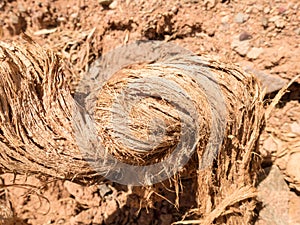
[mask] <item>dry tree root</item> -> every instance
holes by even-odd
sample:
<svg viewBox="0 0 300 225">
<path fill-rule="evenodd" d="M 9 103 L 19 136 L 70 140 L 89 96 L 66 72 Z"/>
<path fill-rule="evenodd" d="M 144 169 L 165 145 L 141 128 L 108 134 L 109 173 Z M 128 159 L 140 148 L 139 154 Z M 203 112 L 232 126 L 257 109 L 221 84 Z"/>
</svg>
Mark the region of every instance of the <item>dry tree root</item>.
<svg viewBox="0 0 300 225">
<path fill-rule="evenodd" d="M 254 217 L 257 173 L 260 167 L 257 142 L 264 125 L 263 94 L 255 77 L 244 72 L 235 66 L 226 64 L 204 57 L 197 57 L 188 54 L 176 56 L 170 59 L 163 59 L 155 63 L 146 62 L 126 67 L 117 71 L 98 93 L 94 114 L 97 133 L 106 150 L 117 159 L 125 163 L 141 166 L 151 165 L 163 161 L 170 156 L 180 141 L 182 132 L 185 128 L 182 124 L 182 117 L 189 125 L 196 124 L 199 128 L 196 133 L 195 153 L 192 159 L 179 175 L 183 177 L 192 170 L 197 174 L 197 209 L 192 211 L 198 215 L 199 220 L 177 222 L 177 224 L 213 224 L 250 224 Z M 99 170 L 103 171 L 107 168 L 98 168 L 92 167 L 78 145 L 74 123 L 73 113 L 80 108 L 71 94 L 62 70 L 59 58 L 51 51 L 42 49 L 27 37 L 27 41 L 11 44 L 0 43 L 0 149 L 0 164 L 3 172 L 12 171 L 20 173 L 36 173 L 79 182 L 99 182 Z M 148 81 L 138 85 L 146 90 L 151 89 L 159 79 L 169 79 L 175 92 L 177 85 L 185 90 L 174 93 L 160 90 L 168 97 L 164 98 L 151 94 L 127 109 L 127 115 L 130 119 L 130 136 L 120 117 L 123 105 L 128 99 L 122 98 L 116 103 L 116 96 L 125 91 L 128 84 L 141 80 Z M 213 82 L 217 84 L 221 92 L 226 113 L 217 111 L 218 102 L 214 93 L 208 94 L 199 87 L 197 77 L 191 77 L 192 72 L 183 65 L 194 65 L 203 67 L 202 76 L 211 79 L 210 74 L 214 76 Z M 214 120 L 218 125 L 223 141 L 216 151 L 210 137 L 215 138 L 211 133 Z M 191 105 L 179 100 L 184 91 L 194 104 L 194 110 L 189 111 Z M 164 122 L 164 127 L 154 123 L 154 127 L 148 122 L 156 119 Z M 142 140 L 158 141 L 154 148 Z M 183 143 L 181 151 L 189 157 L 187 147 Z M 114 128 L 111 123 L 111 118 L 115 118 Z M 86 155 L 94 154 L 90 148 Z M 191 118 L 191 113 L 195 113 L 196 117 Z M 121 132 L 113 132 L 116 127 Z M 173 165 L 177 166 L 176 157 Z M 226 125 L 222 131 L 222 123 Z"/>
</svg>

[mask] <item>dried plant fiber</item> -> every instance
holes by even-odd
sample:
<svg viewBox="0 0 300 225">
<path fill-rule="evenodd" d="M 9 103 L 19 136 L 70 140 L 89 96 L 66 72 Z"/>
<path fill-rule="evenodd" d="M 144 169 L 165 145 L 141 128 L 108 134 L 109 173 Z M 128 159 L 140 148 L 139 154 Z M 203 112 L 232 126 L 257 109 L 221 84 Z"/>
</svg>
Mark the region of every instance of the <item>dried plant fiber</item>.
<svg viewBox="0 0 300 225">
<path fill-rule="evenodd" d="M 190 71 L 183 66 L 200 63 L 192 55 L 180 54 L 176 57 L 160 59 L 154 62 L 143 62 L 142 57 L 140 63 L 120 68 L 109 81 L 94 95 L 89 97 L 96 100 L 96 107 L 91 110 L 95 119 L 97 134 L 108 152 L 122 162 L 141 166 L 154 164 L 167 158 L 180 142 L 181 132 L 184 128 L 182 124 L 182 117 L 189 124 L 198 124 L 198 132 L 194 134 L 196 138 L 195 153 L 198 159 L 192 161 L 197 172 L 197 197 L 198 209 L 194 212 L 199 215 L 199 220 L 182 222 L 177 224 L 249 224 L 254 216 L 253 211 L 256 205 L 256 174 L 259 169 L 257 142 L 264 123 L 264 114 L 262 102 L 263 94 L 256 78 L 233 65 L 222 63 L 207 57 L 200 57 L 201 65 L 209 70 L 220 88 L 223 97 L 226 114 L 218 111 L 218 100 L 213 104 L 207 99 L 217 97 L 212 94 L 208 96 L 203 89 L 199 89 L 199 85 L 196 80 L 187 75 Z M 34 173 L 86 183 L 91 182 L 99 182 L 99 170 L 104 171 L 108 168 L 93 168 L 79 147 L 74 126 L 74 111 L 79 111 L 81 107 L 71 94 L 60 60 L 52 51 L 43 49 L 28 39 L 10 44 L 0 42 L 0 167 L 3 172 Z M 123 92 L 127 85 L 142 78 L 150 82 L 141 85 L 146 89 L 156 85 L 158 77 L 170 80 L 181 87 L 189 96 L 195 110 L 188 111 L 190 104 L 179 100 L 182 93 L 175 90 L 163 93 L 174 102 L 167 101 L 154 94 L 146 97 L 129 109 L 124 109 L 129 111 L 131 136 L 123 129 L 120 121 L 116 123 L 120 132 L 116 137 L 110 122 L 113 115 L 116 115 L 116 122 L 122 106 L 121 98 L 119 104 L 114 104 L 116 95 Z M 206 148 L 211 139 L 212 120 L 219 124 L 224 138 L 219 148 Z M 164 121 L 164 126 L 154 126 L 148 121 Z M 208 70 L 203 70 L 203 76 L 209 77 Z M 182 146 L 183 154 L 188 156 L 187 149 Z M 158 142 L 152 150 L 149 143 Z M 195 113 L 196 117 L 190 117 L 191 113 Z M 174 108 L 181 101 L 182 105 Z M 94 152 L 86 152 L 88 156 Z"/>
</svg>

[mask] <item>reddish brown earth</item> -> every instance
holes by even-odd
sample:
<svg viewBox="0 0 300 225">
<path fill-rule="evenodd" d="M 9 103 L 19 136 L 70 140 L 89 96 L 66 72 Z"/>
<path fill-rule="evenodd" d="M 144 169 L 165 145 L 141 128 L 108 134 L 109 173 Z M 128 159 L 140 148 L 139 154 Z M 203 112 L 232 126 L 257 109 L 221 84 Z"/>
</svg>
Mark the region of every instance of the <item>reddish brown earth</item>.
<svg viewBox="0 0 300 225">
<path fill-rule="evenodd" d="M 300 4 L 298 0 L 245 1 L 241 3 L 237 1 L 205 0 L 176 0 L 172 1 L 134 0 L 95 1 L 73 0 L 24 1 L 5 0 L 0 2 L 0 41 L 7 41 L 17 39 L 24 31 L 37 42 L 58 52 L 67 65 L 79 77 L 71 77 L 75 83 L 84 73 L 90 63 L 102 54 L 122 44 L 141 39 L 143 40 L 156 39 L 174 42 L 199 54 L 208 54 L 219 59 L 237 63 L 246 68 L 281 78 L 287 81 L 300 73 Z M 170 224 L 181 219 L 185 212 L 193 206 L 193 201 L 186 198 L 178 210 L 166 200 L 155 203 L 148 209 L 140 209 L 135 199 L 139 195 L 126 188 L 121 188 L 111 183 L 100 186 L 85 187 L 66 181 L 39 180 L 35 178 L 9 174 L 3 174 L 0 179 L 7 185 L 15 183 L 28 185 L 8 187 L 0 190 L 0 223 L 2 215 L 14 218 L 4 224 Z M 271 115 L 261 139 L 261 155 L 264 159 L 265 175 L 259 189 L 262 206 L 256 224 L 300 224 L 300 80 L 298 79 L 292 86 Z M 41 186 L 33 189 L 30 185 Z M 267 96 L 273 98 L 275 92 Z"/>
</svg>

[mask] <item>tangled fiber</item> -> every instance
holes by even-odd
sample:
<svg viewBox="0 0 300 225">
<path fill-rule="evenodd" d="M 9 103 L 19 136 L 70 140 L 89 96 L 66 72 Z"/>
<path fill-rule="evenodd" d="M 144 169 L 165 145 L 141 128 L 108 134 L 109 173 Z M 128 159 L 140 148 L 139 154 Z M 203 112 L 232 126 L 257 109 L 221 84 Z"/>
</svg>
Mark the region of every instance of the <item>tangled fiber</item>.
<svg viewBox="0 0 300 225">
<path fill-rule="evenodd" d="M 1 92 L 0 129 L 1 163 L 4 172 L 8 171 L 12 171 L 20 173 L 41 173 L 65 179 L 71 179 L 77 175 L 89 173 L 91 170 L 87 164 L 80 155 L 73 133 L 72 125 L 70 119 L 74 102 L 69 90 L 62 70 L 60 60 L 55 54 L 48 50 L 44 50 L 30 40 L 14 45 L 9 45 L 1 42 L 0 53 L 1 62 L 0 65 L 1 82 L 0 87 Z"/>
<path fill-rule="evenodd" d="M 74 123 L 74 112 L 82 111 L 82 115 L 89 113 L 94 117 L 97 136 L 107 152 L 123 163 L 141 166 L 148 166 L 166 160 L 178 146 L 182 157 L 192 158 L 185 168 L 190 168 L 197 173 L 197 209 L 192 212 L 198 215 L 199 220 L 177 222 L 179 224 L 213 224 L 248 224 L 253 220 L 256 203 L 256 174 L 259 169 L 257 142 L 264 123 L 264 114 L 262 102 L 263 95 L 258 82 L 254 76 L 244 72 L 235 65 L 222 63 L 207 57 L 201 57 L 185 52 L 175 55 L 170 51 L 164 54 L 160 53 L 151 60 L 144 61 L 143 55 L 139 56 L 140 62 L 133 65 L 124 64 L 111 71 L 113 75 L 104 85 L 93 89 L 92 95 L 81 86 L 81 94 L 87 93 L 88 97 L 81 100 L 72 96 L 59 59 L 53 52 L 41 48 L 27 37 L 26 41 L 10 44 L 0 43 L 0 165 L 3 172 L 34 173 L 81 182 L 99 182 L 99 171 L 109 172 L 108 168 L 91 166 L 88 157 L 105 157 L 105 154 L 96 155 L 90 147 L 86 153 L 79 147 L 75 126 L 82 123 Z M 143 95 L 130 84 L 137 84 L 149 93 L 137 101 L 125 97 L 128 85 L 135 91 L 132 96 Z M 220 104 L 217 90 L 208 93 L 210 86 L 206 87 L 196 79 L 201 76 L 217 84 L 223 99 Z M 172 85 L 160 88 L 160 93 L 164 93 L 165 99 L 150 90 L 159 89 L 156 85 L 160 79 L 167 79 Z M 187 137 L 194 135 L 197 143 L 189 143 L 190 138 L 180 145 L 182 136 L 185 131 L 189 131 Z M 100 74 L 101 66 L 91 69 L 89 74 Z M 190 103 L 181 100 L 183 93 L 189 97 Z M 196 124 L 197 128 L 195 134 L 188 130 Z M 219 145 L 211 142 L 221 138 L 223 142 Z M 219 136 L 212 134 L 211 129 L 217 129 Z M 146 52 L 147 44 L 138 44 Z M 189 146 L 193 146 L 195 154 L 191 155 Z M 88 89 L 97 85 L 94 79 Z M 175 166 L 179 165 L 175 158 L 171 158 Z M 203 70 L 193 73 L 200 65 Z M 179 176 L 185 176 L 186 172 L 179 172 Z M 103 75 L 98 81 L 105 80 Z M 133 53 L 127 52 L 128 58 Z M 123 118 L 125 110 L 126 122 Z M 224 112 L 219 110 L 224 106 Z M 118 63 L 114 60 L 110 64 Z M 133 104 L 126 105 L 129 101 Z M 219 107 L 223 101 L 223 106 Z"/>
</svg>

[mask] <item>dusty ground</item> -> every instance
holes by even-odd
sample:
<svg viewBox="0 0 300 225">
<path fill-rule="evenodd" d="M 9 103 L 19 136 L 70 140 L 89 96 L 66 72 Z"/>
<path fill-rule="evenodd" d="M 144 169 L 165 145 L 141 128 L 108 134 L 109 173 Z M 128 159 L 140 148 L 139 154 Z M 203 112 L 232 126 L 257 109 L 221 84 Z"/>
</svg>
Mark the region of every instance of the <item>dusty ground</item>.
<svg viewBox="0 0 300 225">
<path fill-rule="evenodd" d="M 37 42 L 58 52 L 65 62 L 65 66 L 70 68 L 78 76 L 72 77 L 73 85 L 83 75 L 90 63 L 102 54 L 122 44 L 141 39 L 145 40 L 156 39 L 174 42 L 199 54 L 208 54 L 222 60 L 235 62 L 247 69 L 281 78 L 287 81 L 300 73 L 300 2 L 296 0 L 246 1 L 242 4 L 236 1 L 204 0 L 147 1 L 141 0 L 106 0 L 92 1 L 77 0 L 21 1 L 5 0 L 0 2 L 0 41 L 6 41 L 18 38 L 22 32 L 26 32 Z M 9 185 L 13 182 L 29 184 L 26 186 L 14 186 L 1 190 L 0 195 L 1 205 L 0 214 L 14 214 L 14 220 L 10 221 L 15 224 L 169 224 L 180 219 L 188 209 L 193 208 L 193 200 L 186 198 L 178 210 L 166 200 L 156 202 L 152 208 L 139 210 L 139 205 L 135 205 L 136 192 L 108 183 L 101 186 L 85 187 L 69 182 L 54 181 L 48 180 L 40 181 L 35 178 L 6 174 L 1 176 L 4 183 Z M 260 197 L 263 204 L 256 224 L 300 224 L 300 80 L 298 79 L 291 87 L 271 116 L 263 133 L 260 147 L 266 173 L 260 188 Z M 38 189 L 31 189 L 32 185 L 43 185 Z M 268 97 L 275 97 L 273 92 Z"/>
</svg>

